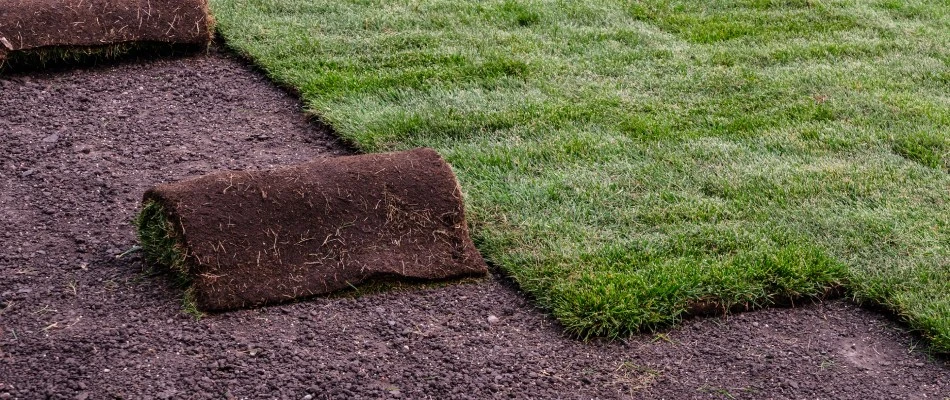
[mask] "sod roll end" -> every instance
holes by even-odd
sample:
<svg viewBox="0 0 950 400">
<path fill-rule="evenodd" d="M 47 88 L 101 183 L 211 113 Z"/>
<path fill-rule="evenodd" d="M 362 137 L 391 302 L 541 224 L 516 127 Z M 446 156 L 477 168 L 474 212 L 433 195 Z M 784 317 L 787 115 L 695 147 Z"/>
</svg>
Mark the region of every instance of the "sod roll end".
<svg viewBox="0 0 950 400">
<path fill-rule="evenodd" d="M 147 261 L 169 268 L 182 278 L 198 308 L 204 311 L 228 310 L 282 302 L 346 289 L 370 280 L 397 278 L 435 280 L 487 274 L 487 266 L 469 237 L 460 187 L 449 165 L 432 149 L 417 149 L 412 151 L 322 159 L 282 168 L 262 171 L 220 172 L 175 183 L 159 185 L 146 192 L 138 222 L 139 235 Z"/>
</svg>

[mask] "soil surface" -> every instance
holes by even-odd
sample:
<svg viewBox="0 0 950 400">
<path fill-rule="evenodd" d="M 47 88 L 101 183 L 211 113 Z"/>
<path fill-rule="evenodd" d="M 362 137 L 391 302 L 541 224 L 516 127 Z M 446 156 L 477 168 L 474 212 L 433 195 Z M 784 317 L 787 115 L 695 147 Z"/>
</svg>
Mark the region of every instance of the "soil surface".
<svg viewBox="0 0 950 400">
<path fill-rule="evenodd" d="M 370 280 L 403 278 L 434 280 L 487 275 L 487 265 L 470 239 L 459 184 L 449 164 L 433 149 L 421 148 L 407 151 L 322 158 L 286 167 L 255 171 L 223 171 L 158 186 L 146 192 L 143 202 L 158 202 L 163 210 L 156 220 L 161 227 L 174 226 L 172 235 L 177 238 L 176 245 L 186 256 L 178 269 L 189 279 L 189 296 L 200 310 L 223 311 L 277 303 L 340 291 Z M 169 249 L 164 245 L 143 245 L 147 262 Z M 154 235 L 168 238 L 166 228 Z"/>
<path fill-rule="evenodd" d="M 181 311 L 181 293 L 166 276 L 147 276 L 138 252 L 119 256 L 137 243 L 131 221 L 144 191 L 155 184 L 221 169 L 258 169 L 349 153 L 325 128 L 304 118 L 300 104 L 239 61 L 216 53 L 160 61 L 0 77 L 0 218 L 4 223 L 0 242 L 0 398 L 114 398 L 608 398 L 745 398 L 938 399 L 950 396 L 950 370 L 945 359 L 932 359 L 918 349 L 925 346 L 886 318 L 843 301 L 690 320 L 668 331 L 610 343 L 584 343 L 563 336 L 558 325 L 498 276 L 468 284 L 403 292 L 389 292 L 354 298 L 322 298 L 298 303 L 212 315 L 197 320 Z"/>
<path fill-rule="evenodd" d="M 208 0 L 3 0 L 3 6 L 0 10 L 0 61 L 9 52 L 51 47 L 94 46 L 141 41 L 153 42 L 202 44 L 210 42 L 212 20 L 208 12 Z"/>
</svg>

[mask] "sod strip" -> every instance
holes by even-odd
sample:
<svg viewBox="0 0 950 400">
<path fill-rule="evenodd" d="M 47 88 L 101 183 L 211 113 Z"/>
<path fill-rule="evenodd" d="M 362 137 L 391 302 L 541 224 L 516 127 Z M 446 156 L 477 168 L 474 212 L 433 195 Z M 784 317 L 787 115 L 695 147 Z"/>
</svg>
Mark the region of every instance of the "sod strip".
<svg viewBox="0 0 950 400">
<path fill-rule="evenodd" d="M 281 302 L 350 288 L 369 280 L 401 278 L 435 280 L 487 274 L 487 267 L 469 237 L 460 188 L 450 166 L 432 149 L 417 149 L 412 151 L 322 159 L 279 169 L 250 172 L 221 172 L 170 184 L 159 185 L 145 193 L 137 228 L 147 261 L 171 269 L 187 288 L 189 299 L 202 311 L 227 310 Z"/>
<path fill-rule="evenodd" d="M 4 0 L 0 10 L 0 66 L 6 58 L 19 53 L 39 52 L 38 56 L 19 56 L 24 60 L 37 59 L 43 63 L 54 57 L 66 60 L 77 57 L 71 53 L 84 54 L 83 49 L 87 47 L 106 57 L 129 48 L 122 45 L 135 42 L 154 43 L 205 44 L 211 41 L 213 20 L 208 13 L 207 0 Z"/>
<path fill-rule="evenodd" d="M 521 287 L 576 334 L 616 336 L 673 323 L 697 304 L 764 306 L 787 296 L 817 294 L 842 283 L 858 301 L 882 305 L 901 316 L 941 348 L 950 352 L 950 107 L 950 10 L 944 1 L 790 1 L 606 0 L 574 1 L 524 0 L 446 1 L 212 0 L 213 11 L 227 44 L 251 58 L 279 83 L 297 88 L 311 111 L 366 153 L 424 146 L 435 148 L 453 165 L 467 197 L 474 239 L 485 256 L 517 280 Z"/>
</svg>

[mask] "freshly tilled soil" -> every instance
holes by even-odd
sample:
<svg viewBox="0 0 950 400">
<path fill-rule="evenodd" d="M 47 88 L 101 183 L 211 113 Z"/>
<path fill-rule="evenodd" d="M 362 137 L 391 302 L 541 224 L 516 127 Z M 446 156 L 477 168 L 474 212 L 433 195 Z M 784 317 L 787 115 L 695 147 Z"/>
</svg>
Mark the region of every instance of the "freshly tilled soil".
<svg viewBox="0 0 950 400">
<path fill-rule="evenodd" d="M 214 53 L 171 60 L 0 77 L 0 218 L 5 225 L 0 236 L 0 398 L 94 399 L 99 398 L 464 398 L 749 398 L 833 398 L 848 399 L 943 398 L 950 395 L 950 375 L 946 359 L 933 359 L 920 351 L 925 345 L 880 314 L 840 301 L 690 320 L 668 331 L 609 343 L 585 343 L 563 336 L 560 327 L 497 275 L 471 284 L 340 298 L 321 298 L 299 303 L 211 315 L 198 320 L 181 311 L 181 293 L 166 276 L 148 275 L 138 253 L 123 254 L 137 243 L 131 221 L 143 191 L 152 185 L 221 169 L 260 169 L 351 153 L 327 128 L 304 118 L 298 102 L 237 60 Z"/>
</svg>

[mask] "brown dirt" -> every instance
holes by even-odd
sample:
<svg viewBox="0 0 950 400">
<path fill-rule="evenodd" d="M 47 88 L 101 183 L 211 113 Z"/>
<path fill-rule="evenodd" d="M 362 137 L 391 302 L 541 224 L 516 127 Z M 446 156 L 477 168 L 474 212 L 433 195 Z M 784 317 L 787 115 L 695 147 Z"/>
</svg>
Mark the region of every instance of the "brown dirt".
<svg viewBox="0 0 950 400">
<path fill-rule="evenodd" d="M 213 21 L 208 12 L 207 0 L 3 0 L 3 5 L 0 9 L 0 62 L 10 53 L 55 47 L 98 46 L 132 42 L 153 42 L 203 44 L 210 41 Z"/>
<path fill-rule="evenodd" d="M 311 301 L 212 315 L 197 321 L 181 312 L 180 293 L 165 277 L 143 276 L 144 266 L 137 254 L 115 257 L 137 243 L 130 221 L 139 206 L 139 193 L 156 183 L 219 169 L 268 168 L 346 152 L 323 127 L 303 119 L 298 103 L 238 62 L 218 54 L 147 63 L 0 78 L 0 218 L 5 222 L 0 244 L 0 398 L 304 398 L 512 398 L 781 399 L 792 398 L 889 399 L 939 399 L 950 395 L 950 370 L 945 360 L 927 358 L 916 339 L 885 318 L 844 301 L 743 313 L 724 318 L 697 318 L 661 334 L 635 336 L 623 342 L 587 344 L 562 336 L 559 326 L 498 277 L 464 285 L 350 298 L 318 298 Z"/>
<path fill-rule="evenodd" d="M 161 204 L 187 258 L 184 271 L 190 279 L 196 306 L 202 310 L 217 311 L 271 304 L 338 291 L 373 279 L 413 278 L 421 281 L 487 275 L 487 266 L 469 237 L 460 187 L 450 166 L 432 149 L 421 148 L 409 151 L 325 158 L 286 167 L 257 171 L 219 172 L 156 187 L 146 192 L 143 200 Z"/>
</svg>

